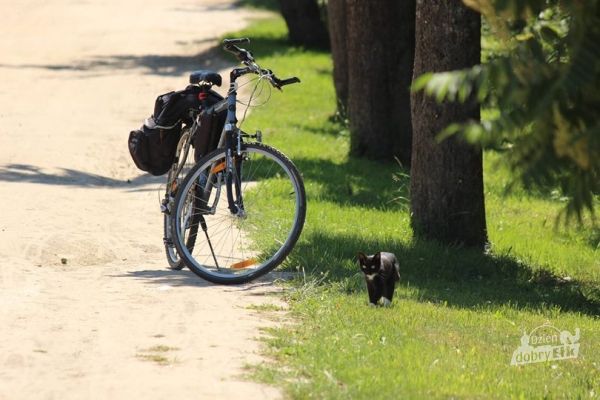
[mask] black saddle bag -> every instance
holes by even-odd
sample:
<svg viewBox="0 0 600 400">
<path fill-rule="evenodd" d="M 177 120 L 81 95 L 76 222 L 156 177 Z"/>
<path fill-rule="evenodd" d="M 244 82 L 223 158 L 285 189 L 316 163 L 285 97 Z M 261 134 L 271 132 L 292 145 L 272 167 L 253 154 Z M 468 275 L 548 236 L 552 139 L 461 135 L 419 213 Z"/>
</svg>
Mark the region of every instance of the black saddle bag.
<svg viewBox="0 0 600 400">
<path fill-rule="evenodd" d="M 199 95 L 201 91 L 200 87 L 191 85 L 185 89 L 180 91 L 166 93 L 157 97 L 155 103 L 153 116 L 157 125 L 164 126 L 171 126 L 178 121 L 188 124 L 192 124 L 190 110 L 199 110 L 201 105 Z"/>
</svg>

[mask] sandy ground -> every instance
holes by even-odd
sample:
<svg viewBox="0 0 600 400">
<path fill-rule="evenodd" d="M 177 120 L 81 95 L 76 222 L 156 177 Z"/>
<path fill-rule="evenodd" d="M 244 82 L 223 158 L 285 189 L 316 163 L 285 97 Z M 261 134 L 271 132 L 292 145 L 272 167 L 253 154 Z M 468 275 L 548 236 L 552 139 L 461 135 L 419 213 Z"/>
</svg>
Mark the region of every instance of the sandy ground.
<svg viewBox="0 0 600 400">
<path fill-rule="evenodd" d="M 139 173 L 130 159 L 126 145 L 128 133 L 150 114 L 156 95 L 185 87 L 189 71 L 202 67 L 220 68 L 206 49 L 215 44 L 215 36 L 244 26 L 252 14 L 233 8 L 230 0 L 109 0 L 98 2 L 87 0 L 0 0 L 0 283 L 0 399 L 250 399 L 279 397 L 276 390 L 241 379 L 244 363 L 260 362 L 256 337 L 269 322 L 247 308 L 251 303 L 272 302 L 272 284 L 265 282 L 235 287 L 211 286 L 188 272 L 167 271 L 162 242 L 162 216 L 159 211 L 157 188 L 163 180 Z"/>
</svg>

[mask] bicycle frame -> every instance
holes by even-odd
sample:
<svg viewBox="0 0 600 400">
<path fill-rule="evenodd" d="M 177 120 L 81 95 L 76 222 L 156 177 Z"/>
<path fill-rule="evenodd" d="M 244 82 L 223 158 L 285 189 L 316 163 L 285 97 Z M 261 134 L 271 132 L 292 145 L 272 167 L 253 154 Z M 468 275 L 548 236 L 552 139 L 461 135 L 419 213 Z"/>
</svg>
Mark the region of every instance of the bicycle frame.
<svg viewBox="0 0 600 400">
<path fill-rule="evenodd" d="M 246 74 L 254 72 L 249 68 L 245 67 L 243 68 L 234 68 L 230 74 L 230 86 L 226 98 L 212 106 L 210 109 L 202 111 L 208 113 L 217 113 L 227 109 L 227 114 L 225 124 L 220 137 L 217 148 L 227 148 L 224 169 L 225 173 L 228 207 L 231 213 L 240 217 L 244 217 L 243 196 L 239 179 L 241 175 L 241 158 L 242 152 L 243 136 L 254 137 L 243 133 L 237 128 L 237 79 Z M 222 165 L 215 163 L 211 168 L 203 193 L 203 198 L 208 200 L 216 179 L 218 193 L 220 193 L 222 183 L 217 175 L 219 172 L 223 171 Z M 211 212 L 215 212 L 217 206 L 215 202 L 210 208 Z M 260 135 L 253 136 L 259 139 Z M 217 194 L 216 201 L 220 198 Z"/>
<path fill-rule="evenodd" d="M 219 113 L 228 108 L 228 99 L 231 93 L 231 88 L 226 98 L 220 101 L 209 108 L 205 108 L 194 117 L 192 127 L 184 127 L 176 149 L 176 154 L 173 165 L 167 176 L 166 192 L 161 207 L 162 212 L 170 213 L 170 206 L 175 196 L 178 183 L 176 179 L 184 167 L 194 136 L 197 134 L 201 118 L 205 113 Z M 221 133 L 217 148 L 222 148 L 225 143 L 226 132 L 224 127 Z M 230 117 L 228 112 L 227 121 Z M 234 119 L 235 117 L 235 109 L 234 111 Z M 236 95 L 234 90 L 234 96 Z"/>
</svg>

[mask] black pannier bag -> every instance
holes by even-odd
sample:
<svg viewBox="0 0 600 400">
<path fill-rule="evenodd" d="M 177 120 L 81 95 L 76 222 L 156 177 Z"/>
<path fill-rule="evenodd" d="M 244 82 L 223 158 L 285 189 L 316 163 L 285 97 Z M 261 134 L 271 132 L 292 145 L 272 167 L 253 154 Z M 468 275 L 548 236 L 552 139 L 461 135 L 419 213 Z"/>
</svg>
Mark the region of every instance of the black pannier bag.
<svg viewBox="0 0 600 400">
<path fill-rule="evenodd" d="M 146 119 L 143 126 L 139 129 L 130 132 L 128 143 L 130 153 L 137 167 L 142 170 L 156 176 L 162 175 L 168 172 L 174 161 L 176 150 L 181 134 L 182 124 L 192 125 L 192 120 L 190 109 L 198 110 L 201 105 L 199 95 L 201 91 L 200 87 L 191 85 L 184 90 L 164 94 L 157 97 L 152 117 Z M 225 121 L 226 112 L 217 114 L 213 113 L 203 117 L 200 129 L 196 135 L 193 144 L 195 148 L 195 161 L 218 145 L 219 137 Z M 217 93 L 210 90 L 204 104 L 210 106 L 224 98 Z"/>
<path fill-rule="evenodd" d="M 128 144 L 130 153 L 135 163 L 138 168 L 151 174 L 157 176 L 165 174 L 172 166 L 181 132 L 181 122 L 178 122 L 169 129 L 156 127 L 153 116 L 145 121 L 144 125 L 140 129 L 130 132 Z"/>
<path fill-rule="evenodd" d="M 192 143 L 195 149 L 194 158 L 196 162 L 203 156 L 217 148 L 218 144 L 225 122 L 227 114 L 227 110 L 225 109 L 218 113 L 215 112 L 208 108 L 207 112 L 203 113 L 200 118 L 200 125 Z M 209 107 L 224 99 L 223 97 L 211 90 L 209 90 L 205 105 Z"/>
<path fill-rule="evenodd" d="M 199 109 L 200 105 L 199 95 L 200 87 L 190 85 L 183 91 L 171 92 L 158 96 L 155 102 L 153 115 L 145 121 L 141 128 L 130 132 L 128 143 L 130 153 L 137 167 L 142 170 L 156 176 L 165 174 L 170 168 L 174 161 L 177 146 L 181 133 L 182 123 L 191 124 L 190 109 Z"/>
</svg>

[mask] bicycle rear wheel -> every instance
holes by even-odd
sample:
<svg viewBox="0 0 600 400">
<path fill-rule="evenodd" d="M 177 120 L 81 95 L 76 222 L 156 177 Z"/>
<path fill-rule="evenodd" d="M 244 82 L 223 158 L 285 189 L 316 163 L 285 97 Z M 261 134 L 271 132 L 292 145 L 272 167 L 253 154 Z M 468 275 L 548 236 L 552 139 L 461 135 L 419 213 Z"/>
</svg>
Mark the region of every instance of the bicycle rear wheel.
<svg viewBox="0 0 600 400">
<path fill-rule="evenodd" d="M 271 147 L 260 144 L 245 144 L 241 155 L 233 158 L 235 164 L 228 173 L 225 163 L 225 149 L 218 149 L 201 159 L 186 177 L 175 200 L 173 240 L 179 254 L 190 270 L 206 280 L 220 284 L 237 284 L 247 282 L 267 273 L 279 265 L 291 251 L 300 235 L 306 215 L 306 200 L 303 182 L 294 164 L 284 155 Z M 227 185 L 228 179 L 234 189 L 233 193 L 240 207 L 232 212 L 229 207 Z M 197 234 L 195 246 L 190 250 L 185 244 L 196 229 Z"/>
<path fill-rule="evenodd" d="M 179 189 L 185 178 L 195 164 L 193 155 L 191 154 L 189 144 L 181 150 L 178 164 L 173 166 L 170 174 L 178 173 L 172 182 L 171 192 L 173 196 L 166 205 L 168 209 L 167 212 L 163 212 L 163 239 L 167 261 L 171 270 L 180 270 L 185 267 L 185 263 L 180 257 L 173 242 L 173 233 L 174 197 Z M 197 219 L 195 227 L 190 230 L 185 246 L 189 249 L 193 249 L 195 243 L 197 228 Z"/>
<path fill-rule="evenodd" d="M 164 219 L 163 223 L 164 231 L 165 250 L 167 259 L 169 265 L 169 269 L 176 270 L 182 270 L 185 266 L 185 262 L 181 259 L 173 241 L 173 217 L 167 214 L 164 214 Z M 198 227 L 198 221 L 196 218 L 195 227 L 192 227 L 188 233 L 186 241 L 186 246 L 190 252 L 194 248 Z"/>
</svg>

